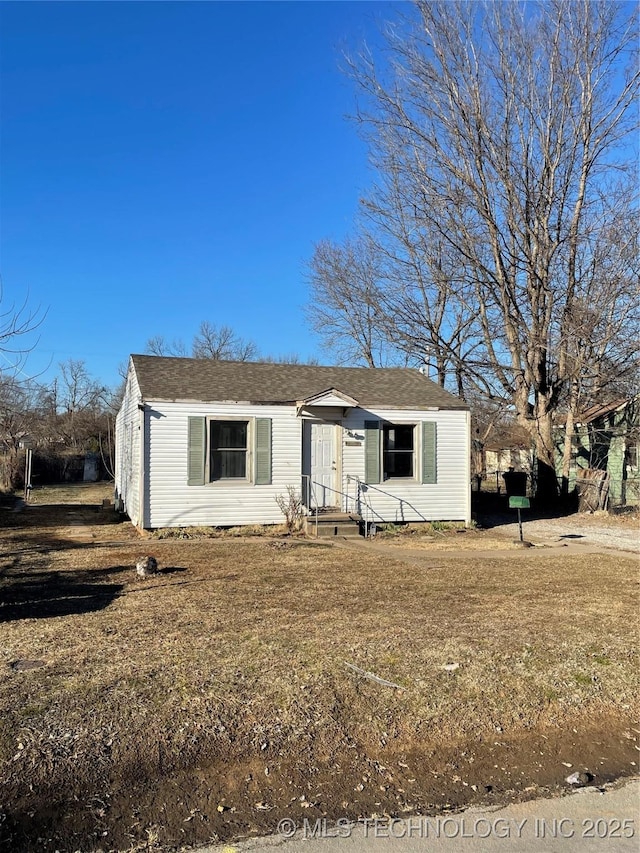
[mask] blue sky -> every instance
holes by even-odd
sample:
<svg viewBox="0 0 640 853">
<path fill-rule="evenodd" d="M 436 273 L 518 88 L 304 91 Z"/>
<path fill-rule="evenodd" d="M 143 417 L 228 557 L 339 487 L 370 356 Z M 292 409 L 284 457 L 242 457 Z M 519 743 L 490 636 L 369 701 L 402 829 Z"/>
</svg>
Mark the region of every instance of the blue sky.
<svg viewBox="0 0 640 853">
<path fill-rule="evenodd" d="M 355 89 L 340 69 L 343 51 L 374 39 L 380 22 L 393 16 L 396 5 L 383 2 L 13 3 L 1 4 L 1 107 L 0 266 L 3 282 L 2 311 L 28 294 L 30 304 L 48 310 L 26 370 L 34 374 L 69 358 L 84 359 L 91 373 L 107 384 L 116 384 L 118 365 L 155 335 L 190 340 L 202 320 L 229 325 L 268 354 L 295 352 L 328 360 L 306 326 L 302 310 L 307 298 L 302 266 L 320 238 L 342 238 L 350 230 L 359 200 L 369 184 L 366 149 L 348 115 L 354 111 Z"/>
</svg>

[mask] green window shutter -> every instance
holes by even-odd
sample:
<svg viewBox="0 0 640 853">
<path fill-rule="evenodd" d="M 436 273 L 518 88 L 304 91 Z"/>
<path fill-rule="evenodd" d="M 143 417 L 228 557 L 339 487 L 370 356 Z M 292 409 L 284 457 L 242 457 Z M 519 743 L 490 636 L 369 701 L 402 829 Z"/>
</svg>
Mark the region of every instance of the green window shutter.
<svg viewBox="0 0 640 853">
<path fill-rule="evenodd" d="M 372 421 L 366 420 L 364 425 L 365 443 L 365 482 L 371 484 L 376 484 L 380 483 L 381 474 L 380 467 L 380 434 L 379 421 Z"/>
<path fill-rule="evenodd" d="M 425 484 L 437 484 L 437 426 L 434 421 L 422 422 L 422 482 Z"/>
<path fill-rule="evenodd" d="M 272 483 L 271 464 L 271 426 L 272 422 L 270 418 L 256 418 L 255 423 L 255 485 L 268 485 Z"/>
<path fill-rule="evenodd" d="M 205 479 L 205 460 L 206 438 L 206 419 L 203 417 L 188 417 L 188 485 L 204 485 Z"/>
</svg>

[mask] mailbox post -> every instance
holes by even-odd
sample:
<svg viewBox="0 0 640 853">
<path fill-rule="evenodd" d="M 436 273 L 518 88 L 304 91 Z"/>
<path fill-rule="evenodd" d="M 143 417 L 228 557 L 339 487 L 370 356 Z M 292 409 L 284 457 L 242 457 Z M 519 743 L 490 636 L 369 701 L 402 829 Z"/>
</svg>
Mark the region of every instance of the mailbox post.
<svg viewBox="0 0 640 853">
<path fill-rule="evenodd" d="M 509 499 L 509 508 L 517 509 L 518 514 L 519 534 L 520 542 L 523 542 L 523 533 L 521 517 L 521 509 L 530 509 L 530 503 L 529 498 L 521 496 L 511 496 Z"/>
</svg>

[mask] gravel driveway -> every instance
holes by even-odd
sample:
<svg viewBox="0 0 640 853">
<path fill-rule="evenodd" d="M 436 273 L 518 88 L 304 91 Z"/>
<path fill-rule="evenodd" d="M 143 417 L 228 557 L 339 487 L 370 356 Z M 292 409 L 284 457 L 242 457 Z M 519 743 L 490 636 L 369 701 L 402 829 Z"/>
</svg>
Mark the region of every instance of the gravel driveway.
<svg viewBox="0 0 640 853">
<path fill-rule="evenodd" d="M 623 551 L 640 553 L 640 524 L 637 518 L 589 515 L 578 513 L 564 517 L 527 520 L 527 513 L 523 512 L 522 517 L 524 538 L 536 544 L 555 544 L 562 542 L 574 544 L 595 545 Z M 519 538 L 517 521 L 507 521 L 505 516 L 487 520 L 481 525 L 510 538 Z"/>
</svg>

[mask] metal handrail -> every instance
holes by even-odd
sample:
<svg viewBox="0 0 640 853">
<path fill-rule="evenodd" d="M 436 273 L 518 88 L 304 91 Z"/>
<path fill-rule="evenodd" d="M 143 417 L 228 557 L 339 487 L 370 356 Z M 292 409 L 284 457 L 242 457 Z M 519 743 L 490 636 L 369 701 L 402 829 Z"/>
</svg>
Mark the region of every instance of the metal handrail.
<svg viewBox="0 0 640 853">
<path fill-rule="evenodd" d="M 376 491 L 396 501 L 400 504 L 400 509 L 402 513 L 403 504 L 410 508 L 420 517 L 426 521 L 424 517 L 411 502 L 390 492 L 370 484 L 363 481 L 356 475 L 347 475 L 347 480 L 352 479 L 356 481 L 360 494 L 364 496 L 370 490 Z M 372 505 L 368 501 L 368 497 L 362 497 L 361 499 L 371 512 L 372 519 L 375 523 L 375 515 L 379 515 L 373 509 Z"/>
<path fill-rule="evenodd" d="M 313 498 L 313 502 L 315 521 L 315 532 L 317 538 L 318 532 L 318 501 L 315 499 L 316 497 L 314 486 L 327 490 L 346 498 L 345 508 L 345 512 L 349 513 L 349 501 L 353 500 L 356 510 L 358 501 L 356 497 L 352 499 L 351 495 L 347 492 L 332 488 L 311 479 L 311 475 L 305 474 L 301 474 L 303 481 L 306 481 L 306 488 L 305 490 L 307 495 L 306 506 L 309 511 L 311 508 L 311 502 Z M 353 478 L 347 476 L 348 481 Z"/>
<path fill-rule="evenodd" d="M 367 494 L 368 485 L 362 482 L 358 476 L 354 475 L 346 475 L 347 483 L 353 480 L 356 484 L 356 505 L 364 523 L 364 534 L 365 538 L 372 538 L 373 528 L 375 523 L 374 518 L 374 513 L 373 508 L 370 503 Z"/>
<path fill-rule="evenodd" d="M 359 478 L 356 479 L 358 498 L 361 508 L 363 505 L 365 511 L 363 515 L 364 525 L 364 538 L 371 538 L 373 529 L 373 509 L 369 502 L 366 491 L 361 488 L 361 484 Z"/>
<path fill-rule="evenodd" d="M 306 481 L 307 488 L 306 489 L 307 494 L 306 507 L 308 511 L 311 509 L 311 499 L 314 495 L 313 484 L 310 475 L 302 474 L 302 479 Z M 315 513 L 315 534 L 317 539 L 318 533 L 318 510 L 317 501 L 314 499 Z"/>
<path fill-rule="evenodd" d="M 365 538 L 371 538 L 377 514 L 373 508 L 368 494 L 369 490 L 377 491 L 398 502 L 401 507 L 405 504 L 421 515 L 411 503 L 404 498 L 399 497 L 385 490 L 361 480 L 359 476 L 347 474 L 346 479 L 347 483 L 354 482 L 356 485 L 355 496 L 350 495 L 349 490 L 344 491 L 330 487 L 311 479 L 311 474 L 302 474 L 302 480 L 306 484 L 304 490 L 306 497 L 305 504 L 309 515 L 313 512 L 316 537 L 318 533 L 318 517 L 319 511 L 315 487 L 330 491 L 346 499 L 344 511 L 349 512 L 349 503 L 353 501 L 354 509 L 361 517 L 364 524 L 364 532 Z"/>
<path fill-rule="evenodd" d="M 329 487 L 317 481 L 311 480 L 310 475 L 303 474 L 302 478 L 308 481 L 309 486 L 316 486 L 342 496 L 347 499 L 347 502 L 353 500 L 355 504 L 355 499 L 347 492 Z M 310 489 L 308 496 L 311 497 L 311 495 L 315 496 L 315 490 Z M 348 512 L 348 502 L 346 505 L 345 512 Z"/>
</svg>

